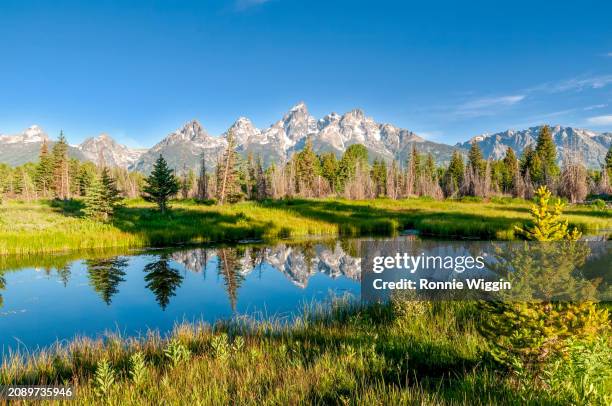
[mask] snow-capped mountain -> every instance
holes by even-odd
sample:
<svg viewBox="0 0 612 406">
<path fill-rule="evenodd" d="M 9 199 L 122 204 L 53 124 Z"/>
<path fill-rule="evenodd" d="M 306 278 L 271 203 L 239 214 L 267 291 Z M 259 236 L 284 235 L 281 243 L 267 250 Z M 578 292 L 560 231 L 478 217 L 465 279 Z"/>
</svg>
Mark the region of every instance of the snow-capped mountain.
<svg viewBox="0 0 612 406">
<path fill-rule="evenodd" d="M 54 143 L 43 129 L 37 125 L 33 125 L 20 133 L 12 135 L 0 135 L 0 163 L 4 163 L 13 166 L 21 165 L 30 162 L 37 162 L 43 142 L 47 142 L 50 150 Z M 72 146 L 68 146 L 68 153 L 70 157 L 82 160 L 86 159 L 78 147 Z"/>
<path fill-rule="evenodd" d="M 203 157 L 209 170 L 214 168 L 220 153 L 227 147 L 227 137 L 230 131 L 234 134 L 237 151 L 244 156 L 251 154 L 262 158 L 265 165 L 287 161 L 294 153 L 301 151 L 309 139 L 317 153 L 332 152 L 339 156 L 352 144 L 362 144 L 368 149 L 371 160 L 381 158 L 389 161 L 394 159 L 404 164 L 414 145 L 420 153 L 431 153 L 438 164 L 446 164 L 455 149 L 465 153 L 469 148 L 471 142 L 478 142 L 485 156 L 497 159 L 504 157 L 508 147 L 512 147 L 519 156 L 528 144 L 535 144 L 541 126 L 520 130 L 509 130 L 493 134 L 483 134 L 475 136 L 469 141 L 452 146 L 428 141 L 409 130 L 400 128 L 388 123 L 378 123 L 358 108 L 343 114 L 333 112 L 319 119 L 312 116 L 304 102 L 300 102 L 291 108 L 281 119 L 264 129 L 257 128 L 247 117 L 240 117 L 220 136 L 211 136 L 197 120 L 192 120 L 167 136 L 148 150 L 135 150 L 119 144 L 106 134 L 87 139 L 79 146 L 70 146 L 69 155 L 78 159 L 96 162 L 103 160 L 106 165 L 127 167 L 132 170 L 148 173 L 159 155 L 163 155 L 171 167 L 180 172 L 184 169 L 199 170 Z M 612 142 L 612 133 L 599 133 L 589 130 L 569 127 L 555 126 L 551 129 L 560 161 L 566 151 L 577 152 L 588 167 L 597 169 L 603 162 Z M 42 142 L 48 140 L 51 147 L 53 142 L 39 126 L 33 126 L 16 135 L 0 135 L 0 163 L 18 165 L 31 161 L 37 161 Z"/>
<path fill-rule="evenodd" d="M 5 144 L 14 144 L 21 143 L 25 144 L 32 143 L 40 143 L 44 141 L 49 141 L 49 138 L 45 131 L 37 125 L 33 125 L 25 130 L 21 133 L 13 135 L 0 135 L 0 143 Z"/>
<path fill-rule="evenodd" d="M 584 129 L 568 127 L 564 127 L 557 125 L 550 128 L 557 151 L 558 158 L 561 162 L 565 153 L 578 154 L 587 167 L 598 168 L 604 163 L 606 153 L 612 143 L 612 133 L 599 133 Z M 504 157 L 509 146 L 519 155 L 530 143 L 534 148 L 542 126 L 537 126 L 522 130 L 508 130 L 500 133 L 479 135 L 464 143 L 457 144 L 459 148 L 468 149 L 472 142 L 477 142 L 482 150 L 485 157 L 490 157 L 494 159 L 499 159 Z"/>
<path fill-rule="evenodd" d="M 146 150 L 138 149 L 131 149 L 124 145 L 119 144 L 107 134 L 103 133 L 96 137 L 92 137 L 88 138 L 84 141 L 78 147 L 88 160 L 111 167 L 124 167 L 126 168 L 134 163 Z"/>
<path fill-rule="evenodd" d="M 212 137 L 197 120 L 192 120 L 166 137 L 146 152 L 140 156 L 138 160 L 131 166 L 131 169 L 144 172 L 149 172 L 153 166 L 156 159 L 162 154 L 170 167 L 179 170 L 183 168 L 194 169 L 199 167 L 202 159 L 202 153 L 205 156 L 207 167 L 214 167 L 217 159 L 217 155 L 225 148 L 227 142 L 224 137 Z"/>
<path fill-rule="evenodd" d="M 206 153 L 207 166 L 214 166 L 218 152 L 225 146 L 227 134 L 232 130 L 237 144 L 237 151 L 244 155 L 261 156 L 266 165 L 287 160 L 294 153 L 303 149 L 307 139 L 311 139 L 314 150 L 319 153 L 330 151 L 340 155 L 352 144 L 362 144 L 369 150 L 371 159 L 380 158 L 388 160 L 396 159 L 405 161 L 414 143 L 422 153 L 433 153 L 439 163 L 448 162 L 454 148 L 450 146 L 427 141 L 408 130 L 398 128 L 390 124 L 380 124 L 357 108 L 344 114 L 331 113 L 318 120 L 310 114 L 305 103 L 301 102 L 294 106 L 279 120 L 266 129 L 257 129 L 248 118 L 241 117 L 225 132 L 219 137 L 211 137 L 197 121 L 193 121 L 168 136 L 140 158 L 132 167 L 137 170 L 149 171 L 158 155 L 163 154 L 173 168 L 180 169 L 184 167 L 195 169 L 199 168 L 202 152 Z"/>
</svg>

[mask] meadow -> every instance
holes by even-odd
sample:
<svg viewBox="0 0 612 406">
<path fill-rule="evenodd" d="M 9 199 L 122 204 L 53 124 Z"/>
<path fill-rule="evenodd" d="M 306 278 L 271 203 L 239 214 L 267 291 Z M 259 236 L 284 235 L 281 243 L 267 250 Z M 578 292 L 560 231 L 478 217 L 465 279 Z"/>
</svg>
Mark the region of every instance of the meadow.
<svg viewBox="0 0 612 406">
<path fill-rule="evenodd" d="M 280 239 L 319 236 L 359 236 L 368 235 L 391 236 L 405 229 L 415 229 L 425 235 L 451 238 L 514 239 L 514 226 L 524 223 L 530 216 L 530 202 L 513 199 L 495 199 L 490 202 L 445 200 L 441 201 L 414 198 L 401 200 L 380 199 L 359 201 L 336 199 L 285 199 L 222 205 L 203 204 L 190 200 L 172 202 L 172 211 L 165 214 L 157 212 L 152 205 L 140 200 L 129 200 L 110 223 L 101 223 L 84 218 L 82 211 L 83 206 L 80 201 L 9 201 L 0 206 L 0 255 L 13 254 L 27 254 L 116 247 L 148 247 L 211 242 L 233 242 L 252 239 L 270 241 Z M 592 208 L 588 206 L 570 206 L 564 213 L 569 222 L 585 233 L 600 233 L 612 230 L 612 210 Z"/>
<path fill-rule="evenodd" d="M 279 321 L 253 322 L 246 318 L 212 325 L 178 324 L 171 336 L 162 338 L 154 332 L 138 339 L 127 339 L 111 334 L 103 340 L 82 339 L 27 357 L 13 356 L 0 367 L 0 384 L 62 383 L 75 385 L 80 404 L 138 405 L 143 404 L 355 404 L 421 404 L 428 405 L 475 404 L 601 404 L 611 387 L 612 377 L 608 363 L 612 358 L 609 348 L 598 352 L 590 360 L 589 372 L 573 376 L 560 367 L 550 369 L 543 382 L 525 381 L 495 365 L 487 356 L 487 342 L 478 334 L 477 326 L 483 316 L 474 302 L 420 302 L 398 301 L 388 304 L 363 307 L 348 300 L 338 300 L 327 309 L 310 307 L 292 325 Z M 591 388 L 583 391 L 585 382 Z"/>
</svg>

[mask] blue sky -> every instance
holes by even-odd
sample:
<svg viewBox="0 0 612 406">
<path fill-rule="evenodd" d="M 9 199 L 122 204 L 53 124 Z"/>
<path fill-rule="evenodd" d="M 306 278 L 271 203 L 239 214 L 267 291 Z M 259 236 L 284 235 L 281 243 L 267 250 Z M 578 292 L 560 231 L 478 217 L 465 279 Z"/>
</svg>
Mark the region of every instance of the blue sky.
<svg viewBox="0 0 612 406">
<path fill-rule="evenodd" d="M 191 118 L 198 118 L 212 135 L 224 132 L 239 115 L 250 117 L 258 127 L 266 127 L 302 99 L 316 118 L 333 111 L 342 113 L 358 106 L 377 120 L 408 128 L 432 140 L 449 143 L 466 140 L 473 135 L 545 123 L 578 126 L 600 131 L 612 131 L 612 1 L 392 1 L 240 0 L 218 1 L 106 1 L 90 2 L 3 0 L 0 4 L 0 133 L 11 134 L 38 123 L 53 137 L 63 128 L 72 144 L 103 131 L 132 146 L 150 146 Z"/>
</svg>

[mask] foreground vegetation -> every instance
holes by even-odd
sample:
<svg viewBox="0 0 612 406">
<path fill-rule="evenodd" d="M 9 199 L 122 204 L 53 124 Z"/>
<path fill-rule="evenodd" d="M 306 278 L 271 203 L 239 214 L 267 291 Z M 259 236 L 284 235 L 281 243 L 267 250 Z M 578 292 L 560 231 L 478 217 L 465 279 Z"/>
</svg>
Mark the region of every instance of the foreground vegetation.
<svg viewBox="0 0 612 406">
<path fill-rule="evenodd" d="M 273 240 L 280 238 L 297 238 L 311 236 L 334 235 L 348 236 L 371 235 L 390 236 L 404 229 L 416 229 L 425 234 L 436 236 L 496 239 L 514 239 L 514 226 L 522 224 L 529 216 L 529 202 L 515 199 L 499 199 L 486 203 L 475 200 L 462 201 L 452 200 L 438 201 L 420 198 L 399 200 L 381 199 L 354 201 L 339 199 L 296 199 L 268 200 L 261 202 L 243 202 L 232 205 L 215 205 L 199 204 L 192 200 L 173 201 L 171 211 L 163 214 L 155 210 L 153 205 L 140 200 L 130 200 L 124 207 L 119 209 L 110 223 L 97 222 L 83 217 L 83 203 L 77 200 L 65 201 L 9 201 L 0 206 L 0 254 L 29 254 L 39 252 L 53 252 L 77 249 L 156 246 L 251 239 Z M 570 224 L 587 233 L 596 233 L 612 229 L 612 210 L 585 206 L 575 206 L 565 211 Z"/>
<path fill-rule="evenodd" d="M 612 387 L 610 337 L 603 337 L 592 347 L 573 350 L 579 358 L 588 361 L 588 368 L 581 369 L 570 361 L 549 365 L 545 380 L 537 384 L 500 368 L 487 355 L 487 343 L 478 332 L 478 326 L 484 316 L 474 302 L 445 302 L 431 303 L 398 301 L 391 304 L 361 307 L 339 300 L 330 310 L 308 311 L 291 325 L 276 322 L 252 323 L 245 319 L 210 326 L 204 325 L 178 325 L 170 337 L 164 339 L 153 333 L 142 339 L 124 339 L 113 335 L 97 341 L 85 339 L 26 358 L 14 356 L 0 367 L 0 384 L 58 383 L 75 385 L 79 404 L 94 404 L 104 400 L 111 404 L 385 404 L 558 404 L 578 403 L 601 404 L 608 402 Z"/>
</svg>

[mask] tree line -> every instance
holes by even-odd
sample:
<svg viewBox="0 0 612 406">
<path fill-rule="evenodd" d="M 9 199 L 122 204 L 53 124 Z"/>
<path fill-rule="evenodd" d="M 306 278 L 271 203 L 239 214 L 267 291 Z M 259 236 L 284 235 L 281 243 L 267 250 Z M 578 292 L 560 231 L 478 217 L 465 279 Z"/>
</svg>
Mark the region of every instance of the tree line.
<svg viewBox="0 0 612 406">
<path fill-rule="evenodd" d="M 227 146 L 211 163 L 202 155 L 199 173 L 183 168 L 180 174 L 170 168 L 162 155 L 158 158 L 149 177 L 119 168 L 107 168 L 101 163 L 81 162 L 68 156 L 68 145 L 62 132 L 50 150 L 46 142 L 42 144 L 38 163 L 29 163 L 13 168 L 0 164 L 0 187 L 4 195 L 29 199 L 44 198 L 67 199 L 75 197 L 84 199 L 91 217 L 106 219 L 111 216 L 121 197 L 132 198 L 140 196 L 155 203 L 162 212 L 167 209 L 169 200 L 176 197 L 215 201 L 220 204 L 233 203 L 243 200 L 257 200 L 299 197 L 310 198 L 337 196 L 349 199 L 367 199 L 381 197 L 396 199 L 425 196 L 437 199 L 470 196 L 484 198 L 503 195 L 530 199 L 539 186 L 546 186 L 555 194 L 565 197 L 572 203 L 583 201 L 589 193 L 599 195 L 611 193 L 612 159 L 612 146 L 601 170 L 587 170 L 578 154 L 566 147 L 560 168 L 557 163 L 557 151 L 549 128 L 544 125 L 534 146 L 527 146 L 519 158 L 511 147 L 507 149 L 505 157 L 499 160 L 485 159 L 478 143 L 473 143 L 466 156 L 456 149 L 447 166 L 437 166 L 433 155 L 420 152 L 415 142 L 405 162 L 369 158 L 367 148 L 358 144 L 350 145 L 340 158 L 331 152 L 315 153 L 311 140 L 307 140 L 304 149 L 285 161 L 265 167 L 260 156 L 243 157 L 237 152 L 234 135 L 229 133 Z"/>
</svg>

